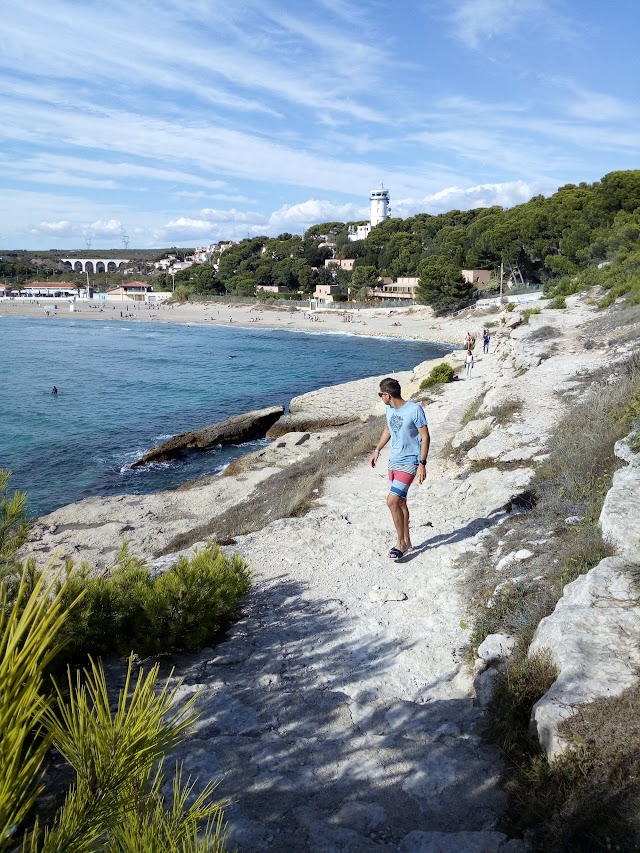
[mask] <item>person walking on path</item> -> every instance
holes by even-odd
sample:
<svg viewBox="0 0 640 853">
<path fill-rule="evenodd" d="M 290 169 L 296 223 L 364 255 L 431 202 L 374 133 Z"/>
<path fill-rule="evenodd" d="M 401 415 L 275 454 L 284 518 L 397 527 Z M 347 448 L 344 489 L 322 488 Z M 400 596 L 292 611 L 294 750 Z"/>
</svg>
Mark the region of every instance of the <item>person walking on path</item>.
<svg viewBox="0 0 640 853">
<path fill-rule="evenodd" d="M 465 367 L 466 369 L 466 378 L 469 379 L 471 378 L 471 371 L 474 365 L 474 361 L 473 354 L 471 348 L 467 348 L 466 351 Z"/>
<path fill-rule="evenodd" d="M 419 486 L 423 483 L 426 477 L 425 465 L 429 451 L 430 439 L 426 416 L 422 407 L 412 401 L 407 401 L 402 398 L 400 384 L 394 378 L 385 378 L 380 383 L 378 395 L 386 405 L 386 424 L 370 460 L 371 467 L 375 467 L 382 449 L 391 439 L 391 448 L 388 467 L 390 486 L 387 502 L 393 521 L 397 537 L 396 545 L 389 550 L 388 556 L 395 560 L 401 559 L 412 547 L 409 528 L 409 512 L 406 498 L 410 486 L 416 476 Z"/>
<path fill-rule="evenodd" d="M 487 354 L 489 349 L 490 335 L 488 329 L 485 328 L 483 332 L 483 352 Z"/>
</svg>

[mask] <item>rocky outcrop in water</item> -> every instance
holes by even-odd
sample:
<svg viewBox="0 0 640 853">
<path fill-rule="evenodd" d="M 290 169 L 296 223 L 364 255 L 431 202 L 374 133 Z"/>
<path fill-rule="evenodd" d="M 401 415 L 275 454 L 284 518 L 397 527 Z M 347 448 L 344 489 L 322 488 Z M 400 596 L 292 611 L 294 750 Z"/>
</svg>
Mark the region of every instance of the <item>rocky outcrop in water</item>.
<svg viewBox="0 0 640 853">
<path fill-rule="evenodd" d="M 188 450 L 206 450 L 217 445 L 238 444 L 265 436 L 268 429 L 284 414 L 284 406 L 276 406 L 260 410 L 256 410 L 233 417 L 228 420 L 175 436 L 146 453 L 132 464 L 131 469 L 153 462 L 172 459 Z"/>
</svg>

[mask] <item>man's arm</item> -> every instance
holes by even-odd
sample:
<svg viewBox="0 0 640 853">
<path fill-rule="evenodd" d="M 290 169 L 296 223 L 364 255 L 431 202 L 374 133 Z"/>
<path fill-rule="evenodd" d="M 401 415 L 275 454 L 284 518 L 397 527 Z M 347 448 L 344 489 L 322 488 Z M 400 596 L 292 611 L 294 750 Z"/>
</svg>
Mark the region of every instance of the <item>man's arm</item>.
<svg viewBox="0 0 640 853">
<path fill-rule="evenodd" d="M 425 464 L 428 456 L 430 444 L 430 433 L 427 425 L 417 428 L 421 439 L 420 457 L 417 474 L 418 485 L 423 483 L 426 477 L 426 471 Z"/>
<path fill-rule="evenodd" d="M 377 461 L 381 450 L 387 443 L 391 436 L 389 428 L 385 424 L 385 426 L 378 441 L 375 449 L 371 457 L 370 461 L 371 467 L 375 467 Z"/>
</svg>

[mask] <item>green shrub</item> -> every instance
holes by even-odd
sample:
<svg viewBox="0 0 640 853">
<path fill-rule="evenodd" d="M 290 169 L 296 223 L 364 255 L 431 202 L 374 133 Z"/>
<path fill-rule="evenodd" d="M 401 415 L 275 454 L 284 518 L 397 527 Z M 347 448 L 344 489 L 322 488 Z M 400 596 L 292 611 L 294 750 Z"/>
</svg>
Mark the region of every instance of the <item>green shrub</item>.
<svg viewBox="0 0 640 853">
<path fill-rule="evenodd" d="M 133 652 L 143 656 L 164 651 L 188 650 L 192 651 L 214 642 L 225 622 L 231 619 L 250 587 L 250 572 L 238 554 L 229 559 L 218 546 L 209 544 L 202 550 L 196 550 L 190 560 L 183 556 L 169 571 L 154 578 L 140 560 L 130 556 L 126 544 L 122 548 L 113 567 L 104 575 L 92 577 L 87 566 L 75 567 L 68 562 L 64 579 L 58 581 L 65 606 L 82 594 L 82 600 L 70 613 L 59 635 L 66 645 L 57 659 L 58 664 L 80 664 L 88 655 L 99 656 L 114 652 L 127 655 Z"/>
<path fill-rule="evenodd" d="M 566 300 L 565 296 L 556 296 L 550 301 L 546 307 L 548 309 L 566 309 L 567 307 Z"/>
<path fill-rule="evenodd" d="M 430 387 L 437 384 L 445 384 L 451 382 L 455 377 L 455 372 L 450 364 L 442 363 L 433 368 L 428 376 L 420 383 L 420 390 L 425 390 Z"/>
<path fill-rule="evenodd" d="M 508 312 L 513 312 L 515 309 L 515 303 L 510 302 L 506 304 L 505 309 Z"/>
<path fill-rule="evenodd" d="M 214 640 L 222 625 L 237 610 L 240 599 L 246 595 L 250 586 L 250 575 L 242 559 L 235 553 L 230 561 L 218 546 L 209 544 L 204 550 L 196 550 L 191 560 L 183 556 L 171 570 L 160 576 L 153 582 L 155 594 L 152 599 L 153 612 L 161 631 L 157 638 L 157 643 L 168 644 L 169 648 L 192 650 L 203 647 Z"/>
</svg>

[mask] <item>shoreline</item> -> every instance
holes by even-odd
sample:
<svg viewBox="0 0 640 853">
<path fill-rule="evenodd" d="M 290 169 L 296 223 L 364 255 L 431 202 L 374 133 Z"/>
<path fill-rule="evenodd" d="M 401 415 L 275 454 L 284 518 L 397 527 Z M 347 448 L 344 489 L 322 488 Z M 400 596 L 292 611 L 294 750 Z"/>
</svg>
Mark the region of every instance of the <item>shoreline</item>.
<svg viewBox="0 0 640 853">
<path fill-rule="evenodd" d="M 451 318 L 435 319 L 432 309 L 419 305 L 384 308 L 345 309 L 341 310 L 327 309 L 316 312 L 317 321 L 308 320 L 309 312 L 302 309 L 270 306 L 231 304 L 221 309 L 205 303 L 180 303 L 151 308 L 121 303 L 98 307 L 87 303 L 76 303 L 78 311 L 61 310 L 47 317 L 45 311 L 51 311 L 54 304 L 67 308 L 68 302 L 61 300 L 40 300 L 41 305 L 0 298 L 0 321 L 5 317 L 42 318 L 53 322 L 65 319 L 120 322 L 169 323 L 217 327 L 257 329 L 280 329 L 317 334 L 341 334 L 350 336 L 444 343 L 456 347 L 456 340 L 461 347 L 466 331 L 478 334 L 481 317 Z M 356 318 L 351 322 L 345 322 L 344 317 L 350 315 Z M 126 311 L 128 316 L 120 317 L 120 311 Z M 217 317 L 210 316 L 213 311 Z"/>
<path fill-rule="evenodd" d="M 304 322 L 302 312 L 293 313 L 295 324 L 265 325 L 258 327 L 256 338 L 261 338 L 269 349 L 284 339 L 260 334 L 264 331 L 277 330 L 315 336 L 329 335 L 356 338 L 384 341 L 384 348 L 379 350 L 383 359 L 377 367 L 386 371 L 380 377 L 394 374 L 396 369 L 388 367 L 397 363 L 395 355 L 408 344 L 415 346 L 410 357 L 399 366 L 402 371 L 405 363 L 409 375 L 418 366 L 448 356 L 457 346 L 449 340 L 445 343 L 430 340 L 426 335 L 400 336 L 405 324 L 399 329 L 393 329 L 397 337 L 391 337 L 381 328 L 373 335 L 369 325 L 358 328 L 359 324 L 343 323 L 339 314 L 332 318 L 334 323 Z M 14 302 L 0 305 L 4 311 L 0 316 L 0 330 L 2 326 L 1 320 L 5 315 L 18 317 L 18 325 L 13 327 L 19 337 L 29 334 L 29 319 L 37 318 L 38 335 L 45 339 L 50 336 L 54 337 L 65 329 L 75 338 L 89 328 L 75 324 L 70 327 L 58 327 L 59 332 L 49 332 L 41 320 L 116 320 L 127 324 L 120 330 L 131 330 L 135 337 L 135 325 L 138 319 L 124 318 L 120 321 L 119 310 L 101 313 L 95 309 L 85 310 L 80 313 L 68 312 L 43 317 L 43 307 L 32 303 L 18 303 Z M 215 476 L 217 472 L 210 467 L 202 473 L 194 473 L 193 466 L 186 471 L 179 471 L 171 478 L 172 482 L 152 482 L 139 486 L 128 478 L 122 483 L 111 483 L 106 489 L 94 488 L 83 496 L 74 493 L 62 496 L 64 502 L 45 505 L 33 509 L 33 518 L 41 518 L 84 499 L 107 498 L 114 495 L 148 495 L 182 488 L 186 482 L 203 477 Z M 225 339 L 237 340 L 239 347 L 245 338 L 250 341 L 251 336 L 243 336 L 244 332 L 256 328 L 257 324 L 250 322 L 252 306 L 236 308 L 235 316 L 239 322 L 227 323 L 228 310 L 218 322 L 211 322 L 209 307 L 188 305 L 166 310 L 162 320 L 166 323 L 196 327 L 205 325 L 209 330 L 219 326 L 227 330 L 239 329 L 240 336 L 236 338 L 224 335 Z M 284 401 L 288 413 L 290 404 L 301 395 L 312 394 L 316 397 L 330 396 L 335 393 L 342 394 L 341 386 L 363 381 L 372 387 L 378 371 L 369 363 L 366 369 L 367 377 L 345 365 L 343 376 L 330 378 L 326 372 L 316 377 L 317 383 L 298 388 L 290 387 Z M 138 331 L 148 333 L 151 320 L 149 316 L 163 313 L 155 310 L 139 310 L 140 319 L 145 325 Z M 328 340 L 317 345 L 328 353 L 341 348 L 340 338 L 335 338 L 335 342 Z M 238 446 L 232 458 L 242 457 L 252 453 L 253 445 Z M 206 420 L 197 418 L 189 421 L 184 430 L 190 430 L 200 427 L 214 419 Z M 239 415 L 259 406 L 241 406 L 236 406 L 229 416 Z M 360 405 L 365 412 L 371 407 L 366 392 Z M 388 318 L 384 315 L 379 321 L 395 322 L 394 317 Z M 156 445 L 158 441 L 152 439 L 144 451 Z M 306 346 L 298 339 L 305 349 L 314 346 L 310 341 Z M 287 311 L 281 315 L 287 320 L 290 315 Z M 393 347 L 393 342 L 399 342 L 402 346 Z M 103 325 L 101 328 L 107 330 L 113 327 Z M 394 348 L 387 351 L 387 343 Z M 182 431 L 174 429 L 171 434 Z M 230 343 L 233 352 L 235 344 Z M 206 339 L 210 338 L 207 330 Z M 200 333 L 201 339 L 204 329 Z"/>
</svg>

